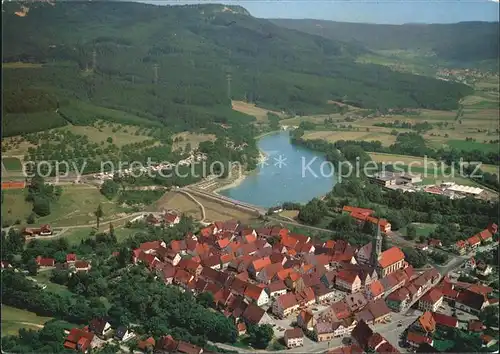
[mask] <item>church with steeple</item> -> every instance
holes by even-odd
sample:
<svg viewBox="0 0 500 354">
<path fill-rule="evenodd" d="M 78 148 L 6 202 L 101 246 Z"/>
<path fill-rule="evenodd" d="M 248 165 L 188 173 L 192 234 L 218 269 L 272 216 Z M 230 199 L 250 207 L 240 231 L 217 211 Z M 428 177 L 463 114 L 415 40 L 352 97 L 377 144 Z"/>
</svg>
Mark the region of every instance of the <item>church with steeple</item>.
<svg viewBox="0 0 500 354">
<path fill-rule="evenodd" d="M 383 278 L 387 275 L 405 267 L 404 253 L 399 248 L 394 246 L 387 250 L 382 251 L 382 238 L 380 226 L 377 223 L 376 234 L 372 241 L 359 249 L 356 255 L 356 260 L 361 264 L 369 265 L 377 271 L 379 278 Z"/>
</svg>

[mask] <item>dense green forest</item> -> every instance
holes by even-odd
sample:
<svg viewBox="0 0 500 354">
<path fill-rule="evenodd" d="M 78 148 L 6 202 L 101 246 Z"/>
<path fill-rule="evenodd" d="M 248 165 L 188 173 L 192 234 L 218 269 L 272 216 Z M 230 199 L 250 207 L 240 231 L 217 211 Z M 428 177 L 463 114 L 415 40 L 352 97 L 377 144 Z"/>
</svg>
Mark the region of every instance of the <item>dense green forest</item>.
<svg viewBox="0 0 500 354">
<path fill-rule="evenodd" d="M 323 36 L 330 39 L 354 43 L 375 50 L 385 50 L 406 49 L 433 52 L 441 59 L 456 62 L 473 62 L 498 58 L 499 47 L 498 40 L 498 23 L 480 22 L 464 22 L 453 24 L 411 24 L 397 25 L 354 23 L 347 23 L 319 20 L 308 20 L 274 19 L 273 23 L 292 29 L 298 30 L 308 33 Z"/>
<path fill-rule="evenodd" d="M 21 18 L 13 13 L 21 7 L 18 2 L 3 3 L 3 63 L 20 62 L 43 65 L 28 68 L 21 65 L 4 65 L 4 103 L 3 136 L 15 135 L 24 129 L 31 131 L 47 129 L 66 122 L 85 125 L 99 117 L 99 107 L 117 110 L 126 115 L 161 123 L 173 130 L 190 130 L 207 128 L 214 124 L 235 124 L 249 121 L 249 117 L 231 110 L 230 99 L 245 100 L 266 107 L 299 115 L 334 111 L 338 107 L 327 104 L 327 100 L 338 100 L 362 107 L 423 107 L 435 109 L 455 109 L 460 98 L 472 92 L 468 86 L 414 75 L 393 72 L 382 66 L 356 64 L 355 58 L 366 51 L 360 46 L 287 29 L 276 25 L 269 21 L 252 17 L 241 7 L 226 7 L 219 5 L 159 6 L 122 2 L 59 2 L 55 4 L 30 4 L 27 16 Z M 83 101 L 97 108 L 86 113 L 79 110 Z M 231 80 L 230 90 L 228 86 L 228 74 Z"/>
</svg>

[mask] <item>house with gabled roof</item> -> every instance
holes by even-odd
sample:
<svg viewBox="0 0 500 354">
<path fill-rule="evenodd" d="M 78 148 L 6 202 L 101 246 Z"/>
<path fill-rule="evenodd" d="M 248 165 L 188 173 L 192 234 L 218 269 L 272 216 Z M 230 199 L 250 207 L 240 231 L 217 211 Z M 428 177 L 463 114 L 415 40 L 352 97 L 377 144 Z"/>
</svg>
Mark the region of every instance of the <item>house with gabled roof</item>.
<svg viewBox="0 0 500 354">
<path fill-rule="evenodd" d="M 251 262 L 247 270 L 249 274 L 255 278 L 259 273 L 261 271 L 267 266 L 271 264 L 271 261 L 269 257 L 265 257 L 263 258 L 257 259 Z"/>
<path fill-rule="evenodd" d="M 336 274 L 335 281 L 336 288 L 337 287 L 348 292 L 352 293 L 356 292 L 360 290 L 362 285 L 361 280 L 355 271 L 341 270 Z"/>
<path fill-rule="evenodd" d="M 77 272 L 83 272 L 87 273 L 91 269 L 91 265 L 90 262 L 81 260 L 77 260 L 79 261 L 75 261 L 73 265 L 74 265 L 74 271 Z"/>
<path fill-rule="evenodd" d="M 444 298 L 442 292 L 437 288 L 432 288 L 419 299 L 418 308 L 423 311 L 429 311 L 436 312 L 442 304 Z"/>
<path fill-rule="evenodd" d="M 480 246 L 481 242 L 481 238 L 477 235 L 475 235 L 467 239 L 468 247 L 473 250 Z"/>
<path fill-rule="evenodd" d="M 275 281 L 270 283 L 267 287 L 269 295 L 271 298 L 275 298 L 281 295 L 286 294 L 288 289 L 286 285 L 283 281 Z"/>
<path fill-rule="evenodd" d="M 82 329 L 74 328 L 70 330 L 70 331 L 63 344 L 64 348 L 78 351 L 84 353 L 88 353 L 92 348 L 94 344 L 94 333 Z"/>
<path fill-rule="evenodd" d="M 245 298 L 249 301 L 254 302 L 259 306 L 261 306 L 268 303 L 269 301 L 269 297 L 264 287 L 256 286 L 258 285 L 248 283 L 244 293 Z"/>
<path fill-rule="evenodd" d="M 241 317 L 248 323 L 255 325 L 271 324 L 273 322 L 270 316 L 266 312 L 265 310 L 253 303 L 250 303 L 246 308 L 242 314 Z"/>
<path fill-rule="evenodd" d="M 37 256 L 35 260 L 39 268 L 40 267 L 54 267 L 55 265 L 55 259 L 53 258 L 47 258 L 39 256 Z"/>
<path fill-rule="evenodd" d="M 454 245 L 454 249 L 457 253 L 461 255 L 465 254 L 467 250 L 468 242 L 467 242 L 463 240 L 458 240 Z"/>
<path fill-rule="evenodd" d="M 164 216 L 164 221 L 167 226 L 172 227 L 176 225 L 180 222 L 181 218 L 177 214 L 170 212 L 166 212 Z"/>
<path fill-rule="evenodd" d="M 125 342 L 129 340 L 134 337 L 135 337 L 135 333 L 128 328 L 124 326 L 119 326 L 121 327 L 118 327 L 113 337 L 121 342 Z"/>
<path fill-rule="evenodd" d="M 112 330 L 111 325 L 106 319 L 102 318 L 95 318 L 90 322 L 89 327 L 90 331 L 99 336 L 104 336 L 108 335 L 111 331 Z"/>
<path fill-rule="evenodd" d="M 433 342 L 432 338 L 426 336 L 419 333 L 413 332 L 408 332 L 406 338 L 407 343 L 412 347 L 417 349 L 420 345 L 425 343 L 431 345 L 432 347 Z"/>
<path fill-rule="evenodd" d="M 434 319 L 436 326 L 436 327 L 453 328 L 458 328 L 458 319 L 455 317 L 435 312 L 433 312 L 432 315 Z"/>
<path fill-rule="evenodd" d="M 282 264 L 280 263 L 274 263 L 266 266 L 257 274 L 256 279 L 258 281 L 264 284 L 269 284 L 274 278 L 278 272 L 284 269 Z"/>
<path fill-rule="evenodd" d="M 296 297 L 295 293 L 288 293 L 278 297 L 274 302 L 272 308 L 272 313 L 280 318 L 284 318 L 291 314 L 299 309 L 299 304 Z"/>
<path fill-rule="evenodd" d="M 436 329 L 436 322 L 432 312 L 428 311 L 426 311 L 416 320 L 412 326 L 413 330 L 419 332 L 423 333 L 426 335 L 433 334 Z"/>
<path fill-rule="evenodd" d="M 66 263 L 71 264 L 73 264 L 77 259 L 77 255 L 74 253 L 70 253 L 66 255 Z"/>
<path fill-rule="evenodd" d="M 460 292 L 455 302 L 456 309 L 462 310 L 476 315 L 479 315 L 482 310 L 489 305 L 488 300 L 485 295 L 479 294 L 467 289 Z"/>
<path fill-rule="evenodd" d="M 384 295 L 385 291 L 383 286 L 380 280 L 378 280 L 378 279 L 365 286 L 365 295 L 368 300 L 375 300 L 380 298 Z"/>
</svg>

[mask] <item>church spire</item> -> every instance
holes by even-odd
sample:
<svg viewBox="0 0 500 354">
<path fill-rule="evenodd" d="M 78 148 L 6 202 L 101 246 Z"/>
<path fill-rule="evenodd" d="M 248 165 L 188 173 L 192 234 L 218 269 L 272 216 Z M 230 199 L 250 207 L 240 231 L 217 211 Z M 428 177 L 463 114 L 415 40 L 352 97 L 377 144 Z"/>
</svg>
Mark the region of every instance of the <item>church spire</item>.
<svg viewBox="0 0 500 354">
<path fill-rule="evenodd" d="M 381 258 L 382 248 L 382 237 L 380 229 L 380 219 L 378 219 L 376 227 L 376 236 L 373 241 L 372 244 L 371 262 L 373 267 L 378 267 L 379 262 Z"/>
</svg>

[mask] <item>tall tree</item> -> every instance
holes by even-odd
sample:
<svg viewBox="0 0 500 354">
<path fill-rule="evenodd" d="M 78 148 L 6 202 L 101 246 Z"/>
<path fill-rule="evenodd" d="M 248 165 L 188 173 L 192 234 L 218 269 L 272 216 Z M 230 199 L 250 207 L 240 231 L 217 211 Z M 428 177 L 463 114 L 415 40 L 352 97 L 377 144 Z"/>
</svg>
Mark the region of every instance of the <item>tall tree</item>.
<svg viewBox="0 0 500 354">
<path fill-rule="evenodd" d="M 99 204 L 94 214 L 95 214 L 97 221 L 97 229 L 99 229 L 100 223 L 100 219 L 104 214 L 102 209 L 101 204 Z"/>
</svg>

